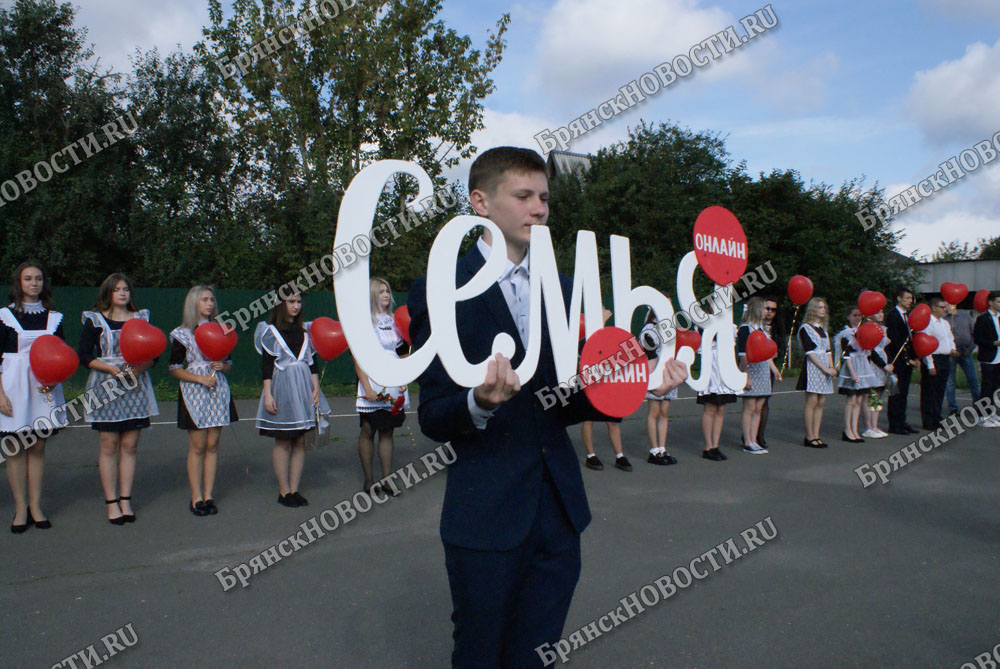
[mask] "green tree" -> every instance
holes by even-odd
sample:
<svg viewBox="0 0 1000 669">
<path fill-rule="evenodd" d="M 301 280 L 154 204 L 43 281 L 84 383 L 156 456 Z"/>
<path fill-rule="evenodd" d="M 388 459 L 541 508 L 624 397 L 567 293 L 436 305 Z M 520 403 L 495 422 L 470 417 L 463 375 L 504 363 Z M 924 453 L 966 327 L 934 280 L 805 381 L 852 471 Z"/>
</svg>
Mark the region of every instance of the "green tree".
<svg viewBox="0 0 1000 669">
<path fill-rule="evenodd" d="M 956 239 L 947 243 L 941 242 L 938 248 L 931 258 L 932 262 L 942 262 L 975 259 L 979 254 L 980 248 L 974 245 L 970 246 L 969 242 L 960 243 Z"/>
<path fill-rule="evenodd" d="M 221 93 L 236 130 L 236 146 L 259 188 L 244 202 L 255 213 L 261 238 L 272 250 L 272 264 L 278 273 L 292 271 L 305 260 L 329 252 L 342 192 L 359 170 L 376 159 L 389 158 L 416 161 L 443 187 L 442 170 L 473 154 L 471 134 L 482 127 L 482 100 L 495 89 L 489 75 L 500 62 L 509 15 L 501 16 L 483 51 L 472 49 L 470 37 L 460 35 L 437 18 L 442 0 L 382 1 L 360 0 L 333 19 L 327 19 L 299 39 L 282 46 L 275 54 L 252 65 L 246 73 L 222 81 Z M 210 25 L 203 30 L 206 40 L 195 48 L 211 68 L 220 57 L 234 59 L 258 42 L 295 22 L 297 16 L 314 4 L 289 0 L 236 0 L 231 18 L 224 19 L 220 0 L 209 0 Z M 421 263 L 434 232 L 434 225 L 424 225 L 374 255 L 376 262 L 392 269 L 394 284 L 402 286 L 424 271 Z M 412 184 L 401 182 L 388 186 L 379 215 L 397 213 L 414 190 Z"/>
<path fill-rule="evenodd" d="M 73 9 L 69 3 L 57 4 L 52 0 L 17 0 L 10 9 L 0 9 L 0 132 L 5 139 L 0 146 L 0 183 L 26 173 L 26 183 L 35 164 L 92 133 L 105 148 L 87 159 L 79 146 L 80 165 L 64 154 L 58 162 L 68 169 L 0 207 L 0 265 L 11 268 L 29 256 L 42 260 L 58 283 L 93 284 L 103 278 L 110 263 L 114 263 L 127 227 L 130 202 L 131 179 L 127 166 L 131 161 L 132 144 L 127 137 L 111 145 L 100 129 L 120 115 L 117 75 L 99 72 L 96 65 L 87 64 L 93 53 L 85 46 L 85 31 L 73 28 Z"/>
<path fill-rule="evenodd" d="M 978 259 L 983 260 L 996 260 L 1000 259 L 1000 235 L 999 235 L 990 239 L 983 239 L 979 240 L 979 250 Z"/>
</svg>

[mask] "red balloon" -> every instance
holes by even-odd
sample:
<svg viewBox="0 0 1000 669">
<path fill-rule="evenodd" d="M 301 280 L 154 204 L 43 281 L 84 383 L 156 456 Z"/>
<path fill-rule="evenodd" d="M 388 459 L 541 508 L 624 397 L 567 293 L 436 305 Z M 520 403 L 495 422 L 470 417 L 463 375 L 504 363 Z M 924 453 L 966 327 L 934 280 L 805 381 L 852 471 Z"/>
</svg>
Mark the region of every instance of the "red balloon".
<svg viewBox="0 0 1000 669">
<path fill-rule="evenodd" d="M 860 295 L 857 302 L 858 308 L 864 316 L 871 316 L 883 309 L 886 303 L 886 298 L 882 293 L 875 291 L 863 291 Z"/>
<path fill-rule="evenodd" d="M 913 330 L 924 330 L 930 323 L 931 312 L 930 307 L 926 304 L 920 304 L 913 308 L 908 317 L 908 321 L 909 327 Z"/>
<path fill-rule="evenodd" d="M 777 344 L 772 340 L 762 331 L 756 330 L 749 335 L 746 348 L 746 352 L 747 360 L 752 363 L 757 363 L 769 360 L 777 355 Z"/>
<path fill-rule="evenodd" d="M 349 348 L 340 323 L 328 317 L 320 317 L 312 321 L 310 329 L 310 336 L 316 350 L 320 357 L 327 361 L 334 359 L 343 353 Z M 400 308 L 405 309 L 405 306 Z"/>
<path fill-rule="evenodd" d="M 29 351 L 29 362 L 31 370 L 42 386 L 55 386 L 69 378 L 78 368 L 79 362 L 78 353 L 55 335 L 45 334 L 36 339 L 32 344 Z"/>
<path fill-rule="evenodd" d="M 795 275 L 789 280 L 787 290 L 789 297 L 793 303 L 799 306 L 803 305 L 812 297 L 814 288 L 810 279 L 802 275 Z"/>
<path fill-rule="evenodd" d="M 884 337 L 884 331 L 882 327 L 875 323 L 869 322 L 861 325 L 858 329 L 856 334 L 856 338 L 860 346 L 865 350 L 872 350 L 881 342 Z"/>
<path fill-rule="evenodd" d="M 230 327 L 224 327 L 219 322 L 209 321 L 197 327 L 194 333 L 197 346 L 208 360 L 220 361 L 230 354 L 237 344 L 238 336 L 235 330 Z"/>
<path fill-rule="evenodd" d="M 412 344 L 409 331 L 411 319 L 406 305 L 402 305 L 395 311 L 394 318 L 395 322 L 403 338 L 407 344 Z"/>
<path fill-rule="evenodd" d="M 956 305 L 966 298 L 969 293 L 969 289 L 965 284 L 949 282 L 945 282 L 941 284 L 940 291 L 945 300 L 950 304 Z"/>
<path fill-rule="evenodd" d="M 166 337 L 162 331 L 141 318 L 132 318 L 122 326 L 120 338 L 120 347 L 122 355 L 127 363 L 134 366 L 155 359 L 164 352 L 166 345 Z"/>
<path fill-rule="evenodd" d="M 930 355 L 937 349 L 939 342 L 937 338 L 922 332 L 915 332 L 912 337 L 913 349 L 917 356 L 921 358 Z"/>
<path fill-rule="evenodd" d="M 976 292 L 973 305 L 977 312 L 984 313 L 988 310 L 988 299 L 989 291 L 985 289 L 982 289 Z"/>
<path fill-rule="evenodd" d="M 701 345 L 701 334 L 694 330 L 686 330 L 678 329 L 676 336 L 676 350 L 678 350 L 682 347 L 687 346 L 697 353 Z"/>
</svg>

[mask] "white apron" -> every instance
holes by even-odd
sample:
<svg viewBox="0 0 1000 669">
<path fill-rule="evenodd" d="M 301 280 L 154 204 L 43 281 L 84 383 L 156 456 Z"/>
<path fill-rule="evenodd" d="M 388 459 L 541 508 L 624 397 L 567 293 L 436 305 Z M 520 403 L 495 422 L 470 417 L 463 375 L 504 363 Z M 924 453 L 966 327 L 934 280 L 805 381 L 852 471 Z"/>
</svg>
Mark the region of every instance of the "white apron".
<svg viewBox="0 0 1000 669">
<path fill-rule="evenodd" d="M 382 313 L 378 315 L 373 328 L 382 348 L 398 359 L 397 349 L 404 341 L 391 315 Z M 361 413 L 369 413 L 380 409 L 389 410 L 393 408 L 393 403 L 367 400 L 363 386 L 359 380 L 357 387 L 356 409 Z M 400 394 L 400 386 L 386 387 L 369 378 L 370 384 L 376 395 L 383 392 L 397 398 Z M 408 389 L 403 389 L 404 402 L 401 409 L 410 409 Z"/>
<path fill-rule="evenodd" d="M 259 322 L 254 337 L 255 347 L 259 354 L 267 353 L 275 358 L 274 369 L 271 381 L 271 392 L 278 413 L 272 414 L 265 409 L 263 394 L 260 400 L 256 420 L 256 427 L 260 429 L 293 431 L 317 428 L 320 435 L 328 431 L 329 423 L 327 417 L 331 412 L 327 399 L 320 392 L 318 408 L 312 405 L 312 373 L 309 367 L 312 363 L 314 351 L 308 331 L 311 326 L 311 322 L 305 324 L 306 330 L 301 348 L 297 355 L 291 350 L 275 326 Z"/>
<path fill-rule="evenodd" d="M 88 402 L 84 402 L 85 422 L 112 423 L 151 417 L 159 414 L 154 392 L 148 372 L 144 372 L 139 376 L 137 385 L 130 390 L 120 382 L 122 394 L 109 401 L 92 408 Z M 100 347 L 101 351 L 100 361 L 116 367 L 126 364 L 120 349 L 120 338 L 122 330 L 112 330 L 101 314 L 91 311 L 84 311 L 81 318 L 84 323 L 89 321 L 101 331 Z M 95 397 L 106 398 L 108 392 L 100 385 L 113 376 L 103 371 L 91 369 L 87 380 L 86 389 L 88 393 L 93 393 Z M 149 321 L 149 311 L 144 309 L 136 313 L 134 317 Z"/>
<path fill-rule="evenodd" d="M 60 312 L 48 311 L 46 330 L 24 330 L 9 308 L 0 308 L 0 321 L 18 333 L 18 352 L 3 354 L 2 383 L 4 392 L 10 400 L 14 416 L 0 415 L 0 432 L 14 432 L 26 427 L 32 428 L 36 419 L 43 417 L 51 420 L 55 428 L 67 426 L 65 402 L 61 384 L 54 387 L 50 393 L 51 405 L 46 399 L 45 395 L 38 390 L 42 386 L 30 368 L 29 355 L 31 345 L 40 337 L 46 334 L 54 334 L 64 316 Z M 49 426 L 43 422 L 38 431 L 45 432 Z"/>
<path fill-rule="evenodd" d="M 230 391 L 226 377 L 222 372 L 215 372 L 216 385 L 210 389 L 198 383 L 180 380 L 181 401 L 183 401 L 191 419 L 199 429 L 214 427 L 223 427 L 230 424 Z M 170 334 L 170 338 L 181 343 L 186 348 L 186 372 L 209 377 L 213 372 L 211 361 L 206 358 L 197 345 L 194 335 L 190 329 L 183 327 L 177 327 Z M 180 365 L 170 365 L 170 369 L 185 368 Z"/>
</svg>

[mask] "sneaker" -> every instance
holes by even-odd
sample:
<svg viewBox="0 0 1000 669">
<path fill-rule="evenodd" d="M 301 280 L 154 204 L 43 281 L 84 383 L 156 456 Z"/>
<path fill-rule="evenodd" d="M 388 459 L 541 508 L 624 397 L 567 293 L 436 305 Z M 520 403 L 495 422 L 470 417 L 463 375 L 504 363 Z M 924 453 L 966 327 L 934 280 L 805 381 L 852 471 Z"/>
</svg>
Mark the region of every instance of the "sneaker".
<svg viewBox="0 0 1000 669">
<path fill-rule="evenodd" d="M 633 467 L 625 455 L 615 458 L 615 467 L 622 470 L 627 472 L 632 471 Z"/>
<path fill-rule="evenodd" d="M 703 458 L 715 461 L 723 461 L 728 458 L 717 448 L 712 449 L 703 451 L 702 456 Z"/>
<path fill-rule="evenodd" d="M 879 439 L 888 437 L 887 433 L 877 428 L 875 428 L 872 432 L 871 438 Z"/>
<path fill-rule="evenodd" d="M 600 471 L 604 468 L 603 464 L 596 455 L 588 455 L 585 462 L 586 467 L 591 469 Z"/>
<path fill-rule="evenodd" d="M 1000 421 L 995 417 L 984 418 L 980 423 L 980 426 L 986 428 L 1000 428 Z"/>
<path fill-rule="evenodd" d="M 656 465 L 669 465 L 676 464 L 676 459 L 666 453 L 654 455 L 655 454 L 650 453 L 647 459 L 648 463 Z"/>
<path fill-rule="evenodd" d="M 875 430 L 871 429 L 868 429 L 863 432 L 861 436 L 865 438 L 877 438 L 876 434 L 877 434 Z"/>
<path fill-rule="evenodd" d="M 753 442 L 744 446 L 743 446 L 742 450 L 749 453 L 754 454 L 767 454 L 768 450 Z"/>
</svg>

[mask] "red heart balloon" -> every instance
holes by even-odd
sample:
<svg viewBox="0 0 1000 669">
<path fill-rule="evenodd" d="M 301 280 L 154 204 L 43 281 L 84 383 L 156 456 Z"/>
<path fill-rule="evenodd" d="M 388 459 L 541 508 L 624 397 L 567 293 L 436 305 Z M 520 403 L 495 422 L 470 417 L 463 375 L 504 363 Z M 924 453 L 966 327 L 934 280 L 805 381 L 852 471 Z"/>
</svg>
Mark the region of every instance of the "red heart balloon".
<svg viewBox="0 0 1000 669">
<path fill-rule="evenodd" d="M 882 327 L 875 323 L 869 322 L 861 325 L 858 329 L 856 334 L 856 338 L 860 346 L 865 350 L 872 350 L 881 342 L 884 337 L 884 331 Z"/>
<path fill-rule="evenodd" d="M 411 319 L 406 304 L 396 309 L 394 316 L 394 320 L 403 338 L 407 344 L 412 344 L 409 331 Z"/>
<path fill-rule="evenodd" d="M 937 348 L 939 343 L 937 338 L 922 332 L 915 332 L 912 337 L 913 349 L 917 356 L 921 358 L 932 354 Z"/>
<path fill-rule="evenodd" d="M 757 363 L 766 361 L 776 356 L 777 352 L 777 344 L 772 340 L 762 331 L 756 330 L 749 335 L 746 348 L 746 352 L 747 360 L 752 363 Z"/>
<path fill-rule="evenodd" d="M 802 275 L 795 275 L 789 280 L 787 290 L 789 297 L 793 303 L 799 306 L 803 305 L 812 297 L 814 288 L 810 279 Z"/>
<path fill-rule="evenodd" d="M 941 284 L 940 291 L 945 300 L 950 304 L 956 305 L 966 298 L 969 293 L 969 289 L 965 284 L 949 282 L 945 282 Z"/>
<path fill-rule="evenodd" d="M 982 289 L 976 292 L 973 305 L 977 312 L 984 313 L 988 310 L 988 299 L 989 291 L 985 289 Z"/>
<path fill-rule="evenodd" d="M 235 330 L 230 327 L 225 327 L 217 322 L 209 321 L 197 327 L 194 333 L 197 346 L 208 360 L 220 361 L 230 354 L 237 344 L 238 336 Z"/>
<path fill-rule="evenodd" d="M 41 336 L 32 343 L 29 352 L 29 363 L 32 371 L 42 386 L 55 386 L 69 378 L 78 368 L 79 362 L 78 353 L 55 335 L 46 334 Z"/>
<path fill-rule="evenodd" d="M 863 291 L 859 296 L 857 304 L 859 309 L 864 316 L 870 316 L 882 310 L 886 303 L 886 298 L 882 293 L 875 291 Z"/>
<path fill-rule="evenodd" d="M 701 337 L 700 333 L 694 330 L 688 330 L 678 329 L 676 335 L 676 350 L 678 350 L 682 347 L 687 346 L 697 353 L 701 345 Z"/>
<path fill-rule="evenodd" d="M 166 337 L 162 331 L 141 318 L 132 318 L 122 326 L 120 338 L 120 347 L 123 358 L 131 365 L 137 365 L 155 359 L 166 349 Z"/>
<path fill-rule="evenodd" d="M 931 312 L 930 307 L 926 304 L 920 304 L 913 308 L 908 317 L 908 321 L 909 327 L 913 330 L 924 330 L 930 323 Z"/>
<path fill-rule="evenodd" d="M 348 349 L 348 344 L 340 323 L 327 317 L 320 317 L 311 322 L 310 335 L 316 350 L 320 357 L 327 361 L 334 359 Z"/>
</svg>

